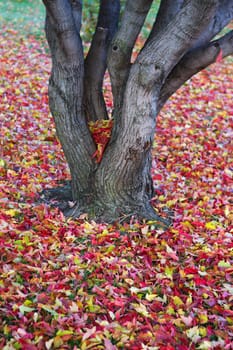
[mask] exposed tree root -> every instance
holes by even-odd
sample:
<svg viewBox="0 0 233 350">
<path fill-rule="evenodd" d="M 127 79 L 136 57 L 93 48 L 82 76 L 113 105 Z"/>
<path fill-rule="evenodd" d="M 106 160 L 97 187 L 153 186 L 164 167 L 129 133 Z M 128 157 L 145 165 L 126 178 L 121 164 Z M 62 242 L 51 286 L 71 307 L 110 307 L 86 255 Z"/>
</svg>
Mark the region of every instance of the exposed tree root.
<svg viewBox="0 0 233 350">
<path fill-rule="evenodd" d="M 41 201 L 46 203 L 54 207 L 57 207 L 62 210 L 65 216 L 74 218 L 78 218 L 82 215 L 86 214 L 88 219 L 94 220 L 98 222 L 105 222 L 112 223 L 117 222 L 121 223 L 125 222 L 129 222 L 133 220 L 145 221 L 153 221 L 158 228 L 166 228 L 170 226 L 172 222 L 172 212 L 166 212 L 165 217 L 158 215 L 149 202 L 138 205 L 132 204 L 115 206 L 111 204 L 101 202 L 97 200 L 87 204 L 78 202 L 73 202 L 70 182 L 67 182 L 64 186 L 60 186 L 56 188 L 46 189 L 41 192 Z"/>
<path fill-rule="evenodd" d="M 48 201 L 52 199 L 56 200 L 71 201 L 72 199 L 71 183 L 72 182 L 68 181 L 64 184 L 66 185 L 60 186 L 55 188 L 45 189 L 40 193 L 41 195 L 41 199 L 44 200 L 42 199 L 48 200 Z"/>
<path fill-rule="evenodd" d="M 83 214 L 83 213 L 87 213 L 87 217 L 96 221 L 97 222 L 104 222 L 113 223 L 117 222 L 119 223 L 135 221 L 139 220 L 140 221 L 153 221 L 158 228 L 166 228 L 170 226 L 172 222 L 171 218 L 165 218 L 157 214 L 151 206 L 149 212 L 146 207 L 142 208 L 128 208 L 124 211 L 122 207 L 120 212 L 115 210 L 108 207 L 104 207 L 97 205 L 85 208 L 80 207 L 78 203 L 74 207 L 64 211 L 65 215 L 69 217 L 70 216 L 76 218 Z"/>
<path fill-rule="evenodd" d="M 70 209 L 69 202 L 73 201 L 72 200 L 72 196 L 71 185 L 70 181 L 69 181 L 64 184 L 66 185 L 60 186 L 55 188 L 45 189 L 40 193 L 40 200 L 52 206 L 53 207 L 57 207 L 61 210 L 64 211 Z"/>
</svg>

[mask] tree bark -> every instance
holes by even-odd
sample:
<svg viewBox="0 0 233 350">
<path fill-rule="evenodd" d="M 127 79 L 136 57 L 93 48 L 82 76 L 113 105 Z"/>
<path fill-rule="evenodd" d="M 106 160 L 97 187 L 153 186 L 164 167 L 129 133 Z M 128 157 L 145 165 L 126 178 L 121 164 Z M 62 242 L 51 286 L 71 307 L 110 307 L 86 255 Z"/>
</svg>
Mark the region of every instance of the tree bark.
<svg viewBox="0 0 233 350">
<path fill-rule="evenodd" d="M 219 33 L 220 33 L 223 28 L 233 19 L 233 1 L 231 0 L 221 0 L 216 10 L 215 14 L 207 27 L 203 32 L 195 43 L 193 47 L 193 49 L 206 45 Z"/>
<path fill-rule="evenodd" d="M 112 82 L 115 107 L 113 133 L 104 153 L 101 163 L 97 164 L 93 158 L 96 147 L 89 131 L 83 107 L 84 83 L 94 78 L 90 86 L 97 86 L 100 92 L 106 61 L 106 43 L 109 28 L 97 26 L 89 56 L 86 61 L 86 79 L 84 73 L 84 60 L 80 35 L 80 5 L 78 13 L 74 12 L 73 2 L 68 0 L 43 0 L 47 9 L 47 38 L 51 49 L 53 66 L 49 86 L 50 108 L 55 120 L 58 135 L 70 168 L 72 179 L 72 192 L 74 203 L 67 211 L 67 215 L 76 217 L 86 212 L 90 218 L 111 222 L 121 218 L 126 219 L 132 216 L 156 220 L 165 226 L 169 221 L 160 217 L 151 206 L 150 201 L 153 195 L 153 189 L 151 177 L 151 149 L 155 131 L 156 117 L 164 101 L 174 88 L 175 84 L 181 83 L 202 66 L 216 59 L 221 49 L 224 55 L 230 54 L 232 46 L 232 33 L 210 44 L 194 49 L 203 32 L 207 32 L 218 5 L 218 0 L 209 0 L 175 1 L 165 0 L 161 1 L 161 7 L 170 4 L 170 11 L 160 11 L 156 21 L 160 24 L 158 33 L 152 33 L 133 65 L 129 62 L 135 41 L 151 5 L 151 0 L 128 0 L 120 29 L 113 39 L 109 52 L 108 63 Z M 94 119 L 98 119 L 100 110 L 98 93 L 92 91 L 87 98 L 96 112 Z M 95 56 L 98 63 L 102 62 L 99 72 L 96 74 Z M 183 73 L 178 75 L 180 66 Z M 191 64 L 192 68 L 184 69 Z M 101 4 L 107 4 L 104 0 Z"/>
<path fill-rule="evenodd" d="M 161 109 L 169 98 L 178 89 L 189 79 L 194 75 L 216 61 L 217 58 L 221 51 L 222 58 L 226 57 L 233 54 L 233 31 L 230 31 L 222 37 L 217 40 L 211 42 L 206 45 L 199 47 L 191 51 L 184 56 L 180 62 L 176 65 L 167 78 L 161 90 L 159 99 L 158 104 L 158 109 L 161 110 Z"/>
<path fill-rule="evenodd" d="M 216 1 L 197 1 L 190 2 L 179 12 L 179 16 L 170 23 L 161 37 L 150 41 L 145 46 L 130 70 L 124 95 L 124 100 L 121 111 L 117 121 L 117 132 L 114 133 L 96 173 L 96 197 L 99 204 L 104 207 L 106 217 L 118 217 L 121 210 L 127 215 L 136 215 L 148 218 L 158 218 L 149 203 L 152 194 L 150 177 L 151 163 L 150 153 L 154 136 L 156 116 L 158 112 L 158 101 L 161 87 L 169 73 L 196 39 L 211 18 L 212 13 L 216 5 Z M 192 17 L 192 25 L 189 23 Z"/>
<path fill-rule="evenodd" d="M 157 35 L 168 25 L 181 9 L 182 8 L 184 4 L 184 0 L 161 0 L 159 10 L 155 21 L 150 34 L 147 41 L 149 41 Z"/>
<path fill-rule="evenodd" d="M 120 27 L 111 43 L 111 45 L 108 56 L 108 67 L 111 79 L 113 96 L 115 112 L 114 115 L 116 122 L 121 109 L 124 92 L 131 64 L 131 54 L 136 41 L 152 3 L 152 0 L 128 0 L 126 3 Z"/>
<path fill-rule="evenodd" d="M 84 97 L 84 109 L 87 120 L 94 121 L 104 119 L 108 119 L 108 115 L 102 91 L 104 75 L 107 67 L 107 52 L 111 41 L 117 29 L 120 9 L 120 0 L 101 0 L 97 25 L 96 28 L 89 51 L 85 60 Z"/>
<path fill-rule="evenodd" d="M 46 33 L 51 52 L 52 60 L 52 70 L 49 82 L 49 103 L 51 112 L 54 118 L 58 137 L 62 145 L 63 150 L 71 172 L 72 180 L 72 189 L 73 199 L 85 200 L 86 197 L 91 195 L 91 188 L 93 173 L 95 165 L 91 157 L 95 150 L 95 145 L 90 134 L 86 121 L 84 117 L 82 101 L 83 95 L 84 59 L 80 36 L 78 31 L 79 25 L 77 13 L 74 15 L 72 6 L 67 0 L 43 0 L 47 10 L 46 23 Z"/>
</svg>

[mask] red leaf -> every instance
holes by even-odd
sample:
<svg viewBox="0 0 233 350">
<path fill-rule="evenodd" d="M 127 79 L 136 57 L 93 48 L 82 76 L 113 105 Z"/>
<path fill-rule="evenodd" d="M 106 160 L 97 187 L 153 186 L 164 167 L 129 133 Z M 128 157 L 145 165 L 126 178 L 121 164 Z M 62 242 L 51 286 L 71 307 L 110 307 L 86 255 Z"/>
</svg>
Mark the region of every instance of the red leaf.
<svg viewBox="0 0 233 350">
<path fill-rule="evenodd" d="M 217 64 L 218 63 L 222 61 L 223 57 L 223 52 L 221 48 L 220 49 L 220 50 L 216 59 Z"/>
</svg>

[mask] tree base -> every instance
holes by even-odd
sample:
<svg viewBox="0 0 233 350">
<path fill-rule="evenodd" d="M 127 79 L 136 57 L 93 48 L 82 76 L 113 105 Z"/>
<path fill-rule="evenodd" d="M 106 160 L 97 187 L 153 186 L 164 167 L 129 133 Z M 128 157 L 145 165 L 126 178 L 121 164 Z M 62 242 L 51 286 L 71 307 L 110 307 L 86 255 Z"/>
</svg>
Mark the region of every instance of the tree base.
<svg viewBox="0 0 233 350">
<path fill-rule="evenodd" d="M 92 203 L 79 203 L 78 201 L 74 202 L 72 198 L 71 183 L 67 182 L 64 186 L 60 186 L 56 188 L 46 189 L 41 192 L 41 200 L 46 203 L 61 210 L 66 217 L 78 218 L 86 214 L 86 217 L 97 222 L 103 222 L 112 223 L 117 222 L 119 223 L 135 221 L 153 221 L 157 227 L 165 229 L 172 224 L 172 212 L 167 212 L 165 217 L 158 215 L 149 202 L 144 203 L 138 206 L 134 203 L 120 204 L 117 206 L 110 203 L 104 203 L 97 200 L 93 200 Z"/>
<path fill-rule="evenodd" d="M 48 204 L 53 207 L 57 207 L 61 210 L 64 211 L 70 209 L 69 201 L 70 202 L 72 202 L 72 196 L 71 183 L 72 182 L 68 181 L 64 183 L 66 184 L 55 188 L 45 189 L 40 193 L 40 197 L 41 201 Z"/>
<path fill-rule="evenodd" d="M 144 206 L 136 207 L 122 206 L 120 211 L 114 209 L 107 206 L 100 205 L 99 203 L 86 207 L 80 206 L 77 202 L 74 207 L 66 209 L 63 213 L 68 217 L 78 218 L 86 213 L 88 219 L 96 220 L 94 221 L 98 222 L 102 222 L 113 223 L 117 222 L 119 223 L 137 221 L 153 221 L 158 228 L 166 228 L 170 226 L 172 222 L 171 218 L 165 218 L 157 214 L 153 208 L 150 204 Z"/>
</svg>

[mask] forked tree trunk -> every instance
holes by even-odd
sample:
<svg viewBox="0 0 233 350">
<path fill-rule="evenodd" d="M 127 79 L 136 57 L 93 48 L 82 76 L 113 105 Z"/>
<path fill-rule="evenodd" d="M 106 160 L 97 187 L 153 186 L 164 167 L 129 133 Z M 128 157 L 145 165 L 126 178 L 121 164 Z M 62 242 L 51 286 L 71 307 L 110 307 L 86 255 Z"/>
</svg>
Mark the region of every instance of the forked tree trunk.
<svg viewBox="0 0 233 350">
<path fill-rule="evenodd" d="M 130 56 L 137 37 L 151 4 L 151 0 L 128 0 L 122 20 L 121 27 L 111 42 L 117 23 L 115 17 L 119 12 L 119 0 L 108 1 L 102 0 L 100 10 L 104 17 L 99 16 L 96 32 L 85 64 L 80 36 L 81 16 L 81 0 L 43 0 L 47 9 L 46 32 L 52 56 L 52 70 L 49 86 L 49 94 L 50 108 L 55 121 L 57 133 L 61 143 L 71 172 L 72 199 L 76 204 L 67 211 L 67 215 L 78 217 L 85 212 L 92 218 L 111 222 L 121 218 L 137 217 L 157 220 L 164 224 L 169 222 L 158 216 L 150 204 L 154 192 L 151 177 L 151 150 L 155 130 L 156 116 L 168 97 L 186 80 L 194 73 L 215 60 L 221 49 L 225 55 L 229 54 L 229 38 L 202 47 L 198 46 L 196 52 L 197 41 L 206 28 L 211 32 L 211 23 L 218 4 L 217 0 L 203 0 L 181 1 L 163 0 L 152 32 L 134 64 L 130 65 Z M 106 65 L 108 47 L 108 65 L 110 73 L 115 103 L 113 134 L 101 161 L 98 165 L 93 157 L 96 148 L 89 130 L 87 121 L 91 119 L 107 118 L 101 88 Z M 194 69 L 188 69 L 185 65 L 186 61 L 195 59 Z M 203 53 L 206 57 L 199 68 L 197 63 Z M 177 76 L 177 67 L 182 66 L 183 61 L 185 69 Z M 99 62 L 100 70 L 95 74 Z M 100 38 L 102 45 L 97 45 Z M 156 33 L 156 22 L 159 26 Z M 139 24 L 135 27 L 136 19 Z M 133 25 L 126 25 L 131 21 Z M 194 49 L 194 55 L 190 54 Z"/>
</svg>

